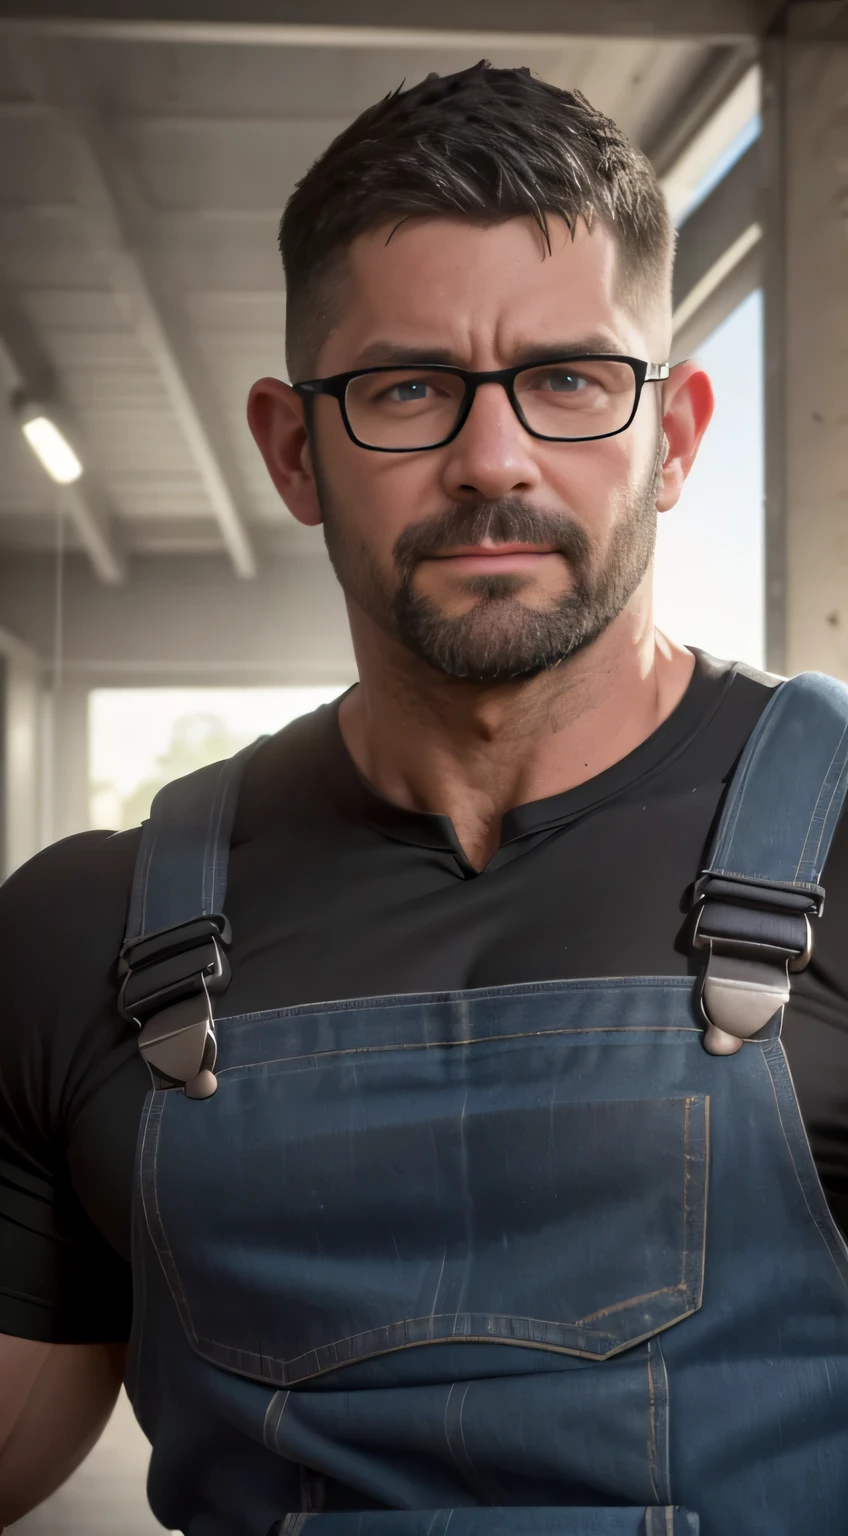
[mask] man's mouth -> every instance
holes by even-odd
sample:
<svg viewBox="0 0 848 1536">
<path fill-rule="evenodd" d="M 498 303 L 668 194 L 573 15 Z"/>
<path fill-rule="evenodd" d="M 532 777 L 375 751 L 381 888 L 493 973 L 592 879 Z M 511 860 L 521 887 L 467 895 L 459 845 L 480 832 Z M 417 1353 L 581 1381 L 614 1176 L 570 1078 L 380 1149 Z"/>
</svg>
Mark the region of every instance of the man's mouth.
<svg viewBox="0 0 848 1536">
<path fill-rule="evenodd" d="M 458 574 L 481 574 L 490 575 L 532 570 L 538 568 L 540 562 L 555 556 L 557 552 L 554 545 L 514 542 L 453 546 L 446 550 L 436 552 L 425 558 L 447 564 Z"/>
</svg>

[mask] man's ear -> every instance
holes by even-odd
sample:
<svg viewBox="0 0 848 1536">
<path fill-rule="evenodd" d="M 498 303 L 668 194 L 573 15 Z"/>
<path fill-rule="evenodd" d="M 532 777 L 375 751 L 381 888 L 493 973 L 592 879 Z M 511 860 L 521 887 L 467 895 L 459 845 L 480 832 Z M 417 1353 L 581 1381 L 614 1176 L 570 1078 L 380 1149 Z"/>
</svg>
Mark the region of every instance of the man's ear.
<svg viewBox="0 0 848 1536">
<path fill-rule="evenodd" d="M 275 488 L 293 516 L 303 524 L 314 527 L 322 521 L 305 421 L 303 402 L 290 385 L 271 377 L 265 377 L 253 384 L 248 398 L 247 415 L 249 427 L 262 455 Z"/>
<path fill-rule="evenodd" d="M 695 459 L 703 436 L 713 414 L 714 402 L 712 387 L 706 373 L 692 360 L 674 366 L 664 386 L 662 427 L 664 437 L 663 458 L 660 473 L 660 484 L 656 503 L 658 511 L 667 511 L 676 504 Z"/>
</svg>

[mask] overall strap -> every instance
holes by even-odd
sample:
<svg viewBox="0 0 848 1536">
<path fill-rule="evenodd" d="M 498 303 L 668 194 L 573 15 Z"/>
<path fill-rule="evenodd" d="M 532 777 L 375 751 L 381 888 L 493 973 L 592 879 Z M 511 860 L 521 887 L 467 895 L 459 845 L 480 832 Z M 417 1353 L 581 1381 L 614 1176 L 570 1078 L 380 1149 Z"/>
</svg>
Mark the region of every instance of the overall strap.
<svg viewBox="0 0 848 1536">
<path fill-rule="evenodd" d="M 808 672 L 782 683 L 774 691 L 740 758 L 702 876 L 696 886 L 696 900 L 700 903 L 693 943 L 709 952 L 700 999 L 709 1026 L 703 1043 L 716 1054 L 729 1054 L 761 1029 L 789 999 L 789 972 L 802 970 L 810 961 L 813 923 L 824 907 L 822 873 L 848 787 L 848 687 L 831 677 Z"/>
<path fill-rule="evenodd" d="M 217 1053 L 211 997 L 224 991 L 231 977 L 226 951 L 232 936 L 224 910 L 231 835 L 243 769 L 265 736 L 229 758 L 166 785 L 154 798 L 149 819 L 143 826 L 119 968 L 121 983 L 118 1005 L 123 1016 L 139 1026 L 139 1047 L 160 1086 L 184 1086 L 191 1097 L 206 1097 L 215 1090 L 214 1064 Z"/>
</svg>

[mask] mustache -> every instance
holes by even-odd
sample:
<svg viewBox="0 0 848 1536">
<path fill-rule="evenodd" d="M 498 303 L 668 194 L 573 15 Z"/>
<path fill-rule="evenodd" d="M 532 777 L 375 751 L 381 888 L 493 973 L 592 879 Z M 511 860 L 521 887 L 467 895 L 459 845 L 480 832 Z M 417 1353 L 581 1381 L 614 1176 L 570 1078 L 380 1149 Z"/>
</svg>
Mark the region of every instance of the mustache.
<svg viewBox="0 0 848 1536">
<path fill-rule="evenodd" d="M 463 545 L 478 544 L 488 538 L 495 543 L 521 543 L 551 546 L 577 567 L 586 567 L 591 553 L 591 542 L 584 529 L 566 514 L 549 512 L 530 506 L 519 497 L 510 497 L 488 502 L 478 502 L 467 507 L 456 506 L 405 528 L 394 543 L 393 554 L 396 566 L 405 580 L 409 579 L 418 563 L 437 551 L 441 553 Z"/>
</svg>

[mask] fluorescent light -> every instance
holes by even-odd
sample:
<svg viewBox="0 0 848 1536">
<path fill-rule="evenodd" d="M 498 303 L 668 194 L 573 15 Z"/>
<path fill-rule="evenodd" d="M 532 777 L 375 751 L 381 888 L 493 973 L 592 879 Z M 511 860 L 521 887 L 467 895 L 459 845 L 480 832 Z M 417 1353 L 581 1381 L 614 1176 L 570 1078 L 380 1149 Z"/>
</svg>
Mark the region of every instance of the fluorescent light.
<svg viewBox="0 0 848 1536">
<path fill-rule="evenodd" d="M 42 414 L 21 422 L 23 433 L 48 475 L 57 483 L 65 485 L 73 483 L 82 476 L 83 466 L 64 436 L 50 419 Z"/>
</svg>

